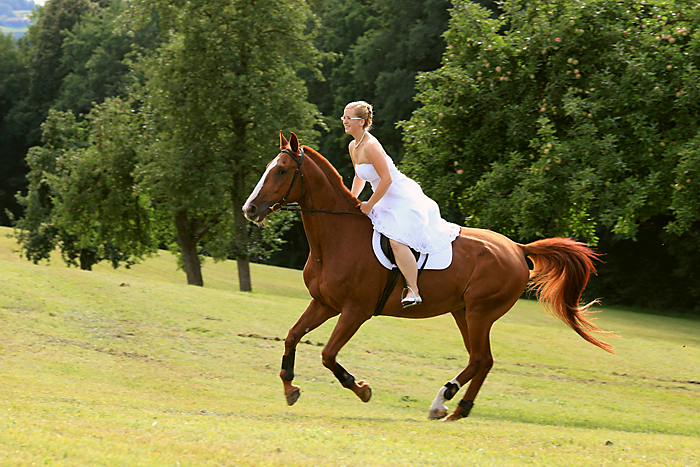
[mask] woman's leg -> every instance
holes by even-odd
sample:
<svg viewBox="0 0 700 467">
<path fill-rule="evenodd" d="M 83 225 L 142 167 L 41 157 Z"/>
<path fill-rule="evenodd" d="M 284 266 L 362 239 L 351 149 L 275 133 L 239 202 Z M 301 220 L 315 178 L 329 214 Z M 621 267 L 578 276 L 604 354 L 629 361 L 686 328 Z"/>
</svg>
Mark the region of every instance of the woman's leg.
<svg viewBox="0 0 700 467">
<path fill-rule="evenodd" d="M 416 298 L 420 295 L 417 283 L 418 272 L 416 259 L 408 246 L 392 239 L 389 240 L 394 254 L 397 266 L 402 273 L 406 281 L 408 287 L 412 289 Z"/>
</svg>

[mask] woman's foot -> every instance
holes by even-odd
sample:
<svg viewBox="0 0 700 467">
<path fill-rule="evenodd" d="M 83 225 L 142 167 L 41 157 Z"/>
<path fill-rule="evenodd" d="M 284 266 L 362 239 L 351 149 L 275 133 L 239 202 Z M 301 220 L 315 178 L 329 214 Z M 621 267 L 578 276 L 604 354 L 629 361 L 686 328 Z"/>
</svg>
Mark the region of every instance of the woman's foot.
<svg viewBox="0 0 700 467">
<path fill-rule="evenodd" d="M 401 301 L 402 306 L 405 308 L 417 305 L 422 303 L 422 299 L 419 294 L 415 292 L 411 287 L 406 287 L 403 292 L 403 297 Z"/>
</svg>

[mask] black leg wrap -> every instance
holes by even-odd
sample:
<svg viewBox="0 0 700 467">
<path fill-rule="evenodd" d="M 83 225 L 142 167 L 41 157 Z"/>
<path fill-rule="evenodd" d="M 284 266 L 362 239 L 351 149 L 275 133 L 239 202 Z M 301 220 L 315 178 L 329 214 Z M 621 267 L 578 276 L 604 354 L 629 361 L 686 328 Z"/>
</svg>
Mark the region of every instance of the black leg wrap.
<svg viewBox="0 0 700 467">
<path fill-rule="evenodd" d="M 295 350 L 296 349 L 292 349 L 288 355 L 283 356 L 282 361 L 282 369 L 285 370 L 285 380 L 290 381 L 294 380 Z"/>
<path fill-rule="evenodd" d="M 339 380 L 343 387 L 348 388 L 352 387 L 355 381 L 355 377 L 344 369 L 339 363 L 336 363 L 333 372 L 337 379 Z"/>
<path fill-rule="evenodd" d="M 446 400 L 451 400 L 456 394 L 459 390 L 459 388 L 456 383 L 449 382 L 444 385 L 446 389 L 443 395 Z"/>
<path fill-rule="evenodd" d="M 463 399 L 457 404 L 461 407 L 460 414 L 463 417 L 467 417 L 469 414 L 474 404 L 474 402 L 469 400 L 465 400 Z"/>
</svg>

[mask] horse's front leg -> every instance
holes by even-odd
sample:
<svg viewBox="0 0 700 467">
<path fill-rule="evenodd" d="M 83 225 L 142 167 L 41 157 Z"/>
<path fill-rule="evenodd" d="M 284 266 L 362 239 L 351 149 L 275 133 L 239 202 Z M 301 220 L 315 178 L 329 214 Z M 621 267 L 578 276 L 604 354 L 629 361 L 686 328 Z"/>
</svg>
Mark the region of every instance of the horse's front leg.
<svg viewBox="0 0 700 467">
<path fill-rule="evenodd" d="M 345 309 L 342 313 L 330 338 L 322 353 L 322 357 L 324 366 L 332 371 L 343 387 L 352 390 L 364 403 L 370 400 L 372 393 L 370 386 L 365 381 L 356 381 L 354 376 L 339 364 L 336 359 L 337 355 L 342 347 L 349 341 L 359 328 L 371 315 L 365 316 L 361 313 L 354 313 Z"/>
<path fill-rule="evenodd" d="M 315 329 L 329 319 L 337 315 L 338 312 L 314 299 L 313 298 L 305 311 L 294 326 L 290 329 L 285 340 L 285 349 L 280 374 L 284 387 L 284 392 L 288 405 L 292 405 L 297 401 L 300 396 L 300 388 L 292 383 L 294 376 L 294 368 L 296 347 L 304 335 Z"/>
</svg>

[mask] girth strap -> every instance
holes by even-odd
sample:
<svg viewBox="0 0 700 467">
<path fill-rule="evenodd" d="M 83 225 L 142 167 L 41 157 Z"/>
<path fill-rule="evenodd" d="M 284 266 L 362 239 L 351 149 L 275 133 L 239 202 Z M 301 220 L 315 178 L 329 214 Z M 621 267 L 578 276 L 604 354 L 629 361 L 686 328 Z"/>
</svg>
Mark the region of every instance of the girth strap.
<svg viewBox="0 0 700 467">
<path fill-rule="evenodd" d="M 381 297 L 376 306 L 373 316 L 379 316 L 382 312 L 391 293 L 395 287 L 399 276 L 401 273 L 396 264 L 395 258 L 389 240 L 385 235 L 381 234 L 381 242 L 382 250 L 390 261 L 394 267 L 391 270 Z M 418 270 L 418 277 L 422 273 L 427 263 L 429 255 L 426 254 L 425 259 Z M 420 256 L 420 254 L 411 248 L 412 253 L 416 257 L 416 261 Z M 407 285 L 404 277 L 403 276 L 404 287 Z"/>
<path fill-rule="evenodd" d="M 398 267 L 391 268 L 391 270 L 386 284 L 382 295 L 376 307 L 373 315 L 376 316 L 380 315 L 391 293 L 396 285 L 398 278 L 400 274 Z"/>
</svg>

